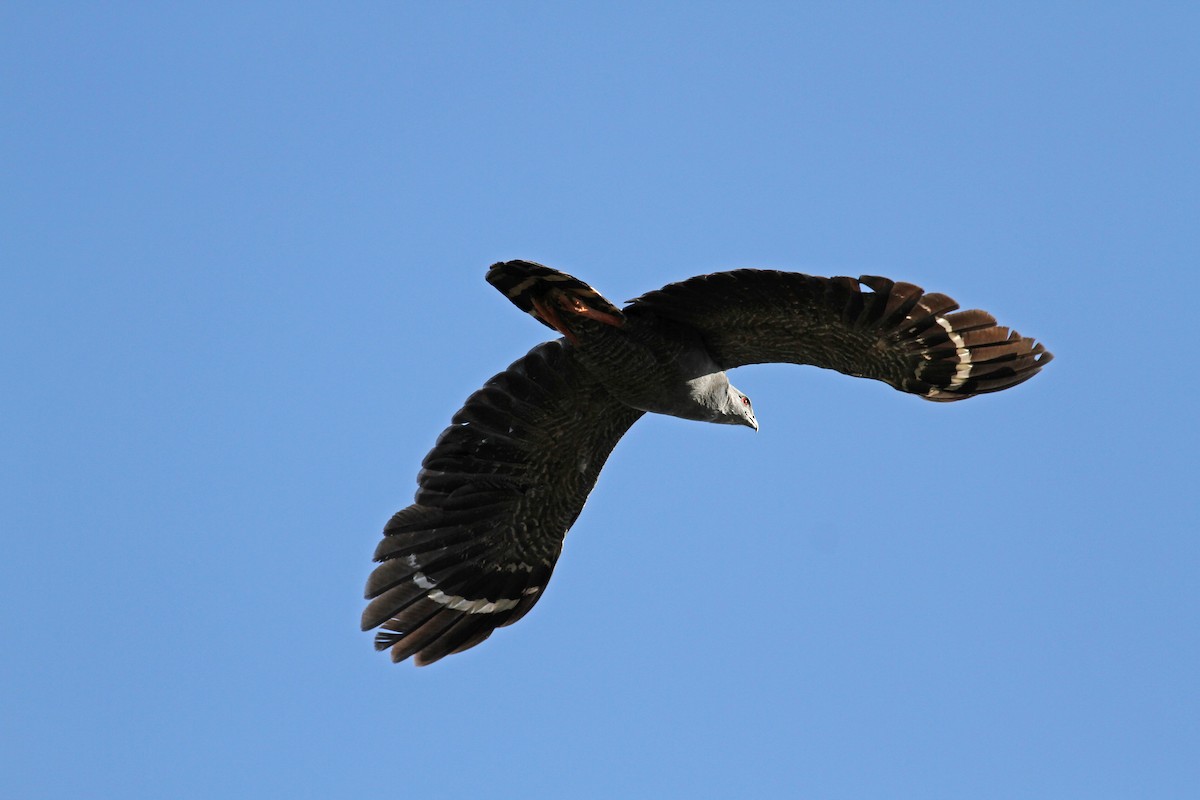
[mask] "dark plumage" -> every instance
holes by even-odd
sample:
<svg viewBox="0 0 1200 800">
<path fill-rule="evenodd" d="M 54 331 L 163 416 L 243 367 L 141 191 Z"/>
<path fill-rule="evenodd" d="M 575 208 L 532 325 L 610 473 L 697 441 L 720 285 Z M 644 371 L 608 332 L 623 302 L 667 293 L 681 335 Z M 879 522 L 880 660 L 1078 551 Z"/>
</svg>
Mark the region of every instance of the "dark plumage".
<svg viewBox="0 0 1200 800">
<path fill-rule="evenodd" d="M 951 298 L 876 276 L 824 278 L 778 271 L 740 270 L 695 277 L 646 294 L 619 310 L 583 281 L 541 265 L 516 260 L 491 266 L 486 279 L 524 310 L 565 337 L 539 345 L 470 396 L 423 462 L 414 503 L 393 516 L 374 555 L 379 564 L 367 582 L 363 629 L 380 628 L 374 641 L 397 661 L 413 656 L 419 666 L 481 643 L 495 628 L 518 621 L 540 599 L 560 553 L 564 536 L 575 521 L 610 452 L 627 429 L 647 411 L 697 420 L 758 427 L 750 400 L 728 382 L 724 370 L 751 363 L 782 362 L 813 365 L 878 380 L 933 401 L 951 401 L 1005 389 L 1029 379 L 1053 357 L 1042 345 L 1000 326 L 985 311 L 959 311 Z"/>
</svg>

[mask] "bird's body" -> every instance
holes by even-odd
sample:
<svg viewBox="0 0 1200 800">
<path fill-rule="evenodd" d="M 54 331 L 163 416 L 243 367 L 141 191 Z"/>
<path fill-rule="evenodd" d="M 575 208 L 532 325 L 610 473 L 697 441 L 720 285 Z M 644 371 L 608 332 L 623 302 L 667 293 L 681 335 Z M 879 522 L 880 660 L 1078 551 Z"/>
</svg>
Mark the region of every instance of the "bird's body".
<svg viewBox="0 0 1200 800">
<path fill-rule="evenodd" d="M 486 278 L 519 307 L 564 336 L 538 346 L 471 396 L 423 462 L 414 504 L 394 515 L 375 554 L 380 564 L 368 580 L 363 629 L 380 627 L 375 644 L 398 661 L 413 655 L 420 665 L 479 644 L 497 627 L 513 623 L 531 608 L 543 591 L 571 528 L 615 443 L 645 412 L 759 428 L 750 400 L 730 384 L 724 370 L 745 364 L 775 361 L 816 365 L 882 381 L 930 400 L 947 401 L 1005 389 L 1032 377 L 1052 356 L 1039 344 L 997 325 L 985 311 L 959 312 L 950 298 L 882 278 L 822 278 L 795 273 L 746 270 L 699 276 L 644 295 L 620 310 L 580 280 L 529 261 L 494 264 Z"/>
<path fill-rule="evenodd" d="M 742 414 L 722 414 L 721 407 L 731 388 L 725 373 L 709 354 L 698 331 L 656 314 L 643 312 L 634 305 L 622 313 L 586 284 L 562 273 L 526 262 L 508 262 L 492 266 L 487 279 L 507 295 L 520 289 L 513 302 L 524 309 L 521 294 L 545 290 L 543 297 L 531 298 L 529 312 L 564 335 L 574 347 L 577 359 L 618 401 L 635 409 L 700 421 L 750 424 Z"/>
</svg>

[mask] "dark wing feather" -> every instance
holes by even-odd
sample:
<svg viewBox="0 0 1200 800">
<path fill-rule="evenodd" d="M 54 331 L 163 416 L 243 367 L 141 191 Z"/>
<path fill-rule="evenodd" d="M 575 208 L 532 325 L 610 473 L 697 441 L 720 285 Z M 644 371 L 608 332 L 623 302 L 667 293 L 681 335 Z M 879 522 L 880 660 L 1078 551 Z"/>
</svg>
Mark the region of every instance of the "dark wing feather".
<svg viewBox="0 0 1200 800">
<path fill-rule="evenodd" d="M 564 536 L 577 517 L 604 464 L 619 439 L 643 413 L 618 402 L 578 364 L 572 347 L 561 340 L 541 344 L 470 396 L 423 462 L 414 504 L 398 512 L 387 525 L 374 557 L 381 562 L 367 582 L 363 629 L 382 627 L 376 636 L 377 649 L 390 649 L 396 662 L 413 655 L 419 666 L 482 642 L 497 627 L 515 622 L 536 603 L 547 583 L 560 552 Z"/>
<path fill-rule="evenodd" d="M 886 382 L 896 388 L 934 401 L 951 401 L 1015 386 L 1036 374 L 1053 356 L 1040 344 L 1000 325 L 986 312 L 975 310 L 953 313 L 959 306 L 946 295 L 924 292 L 919 287 L 874 276 L 826 278 L 771 270 L 738 270 L 694 277 L 636 298 L 626 310 L 627 314 L 652 314 L 687 325 L 699 331 L 715 361 L 725 369 L 753 363 L 782 362 L 813 365 Z"/>
</svg>

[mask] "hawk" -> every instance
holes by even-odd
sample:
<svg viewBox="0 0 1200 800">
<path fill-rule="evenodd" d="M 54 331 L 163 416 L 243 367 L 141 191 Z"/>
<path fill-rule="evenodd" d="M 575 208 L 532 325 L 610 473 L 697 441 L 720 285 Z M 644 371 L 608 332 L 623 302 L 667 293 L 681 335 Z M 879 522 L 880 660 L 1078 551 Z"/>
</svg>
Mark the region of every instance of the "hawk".
<svg viewBox="0 0 1200 800">
<path fill-rule="evenodd" d="M 562 337 L 537 346 L 470 396 L 424 459 L 413 504 L 393 515 L 374 554 L 378 565 L 367 580 L 363 630 L 378 628 L 374 645 L 398 662 L 411 657 L 419 667 L 474 646 L 526 614 L 543 594 L 569 531 L 617 441 L 647 411 L 706 422 L 759 427 L 750 398 L 730 383 L 725 371 L 746 364 L 781 362 L 812 365 L 882 382 L 930 401 L 947 402 L 1010 388 L 1032 377 L 1053 358 L 1043 345 L 1001 326 L 984 310 L 959 311 L 952 298 L 877 276 L 823 278 L 792 272 L 744 269 L 698 276 L 649 292 L 619 309 L 586 283 L 546 266 L 520 260 L 493 264 L 485 278 L 515 304 Z"/>
</svg>

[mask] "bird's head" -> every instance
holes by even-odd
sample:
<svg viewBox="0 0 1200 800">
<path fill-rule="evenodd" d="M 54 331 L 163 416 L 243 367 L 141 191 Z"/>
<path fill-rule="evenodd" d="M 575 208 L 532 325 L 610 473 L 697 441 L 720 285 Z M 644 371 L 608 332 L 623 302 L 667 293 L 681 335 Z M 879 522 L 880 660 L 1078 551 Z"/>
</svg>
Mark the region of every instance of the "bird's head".
<svg viewBox="0 0 1200 800">
<path fill-rule="evenodd" d="M 728 423 L 745 425 L 757 431 L 759 427 L 755 415 L 752 404 L 748 396 L 730 384 L 728 388 L 729 392 L 729 399 L 726 408 L 722 409 L 726 415 L 726 419 L 721 420 Z"/>
<path fill-rule="evenodd" d="M 689 394 L 686 400 L 668 408 L 661 409 L 661 413 L 666 413 L 684 418 L 723 424 L 744 425 L 758 431 L 758 425 L 750 399 L 746 395 L 730 384 L 724 372 L 717 371 L 705 374 L 688 381 Z"/>
</svg>

